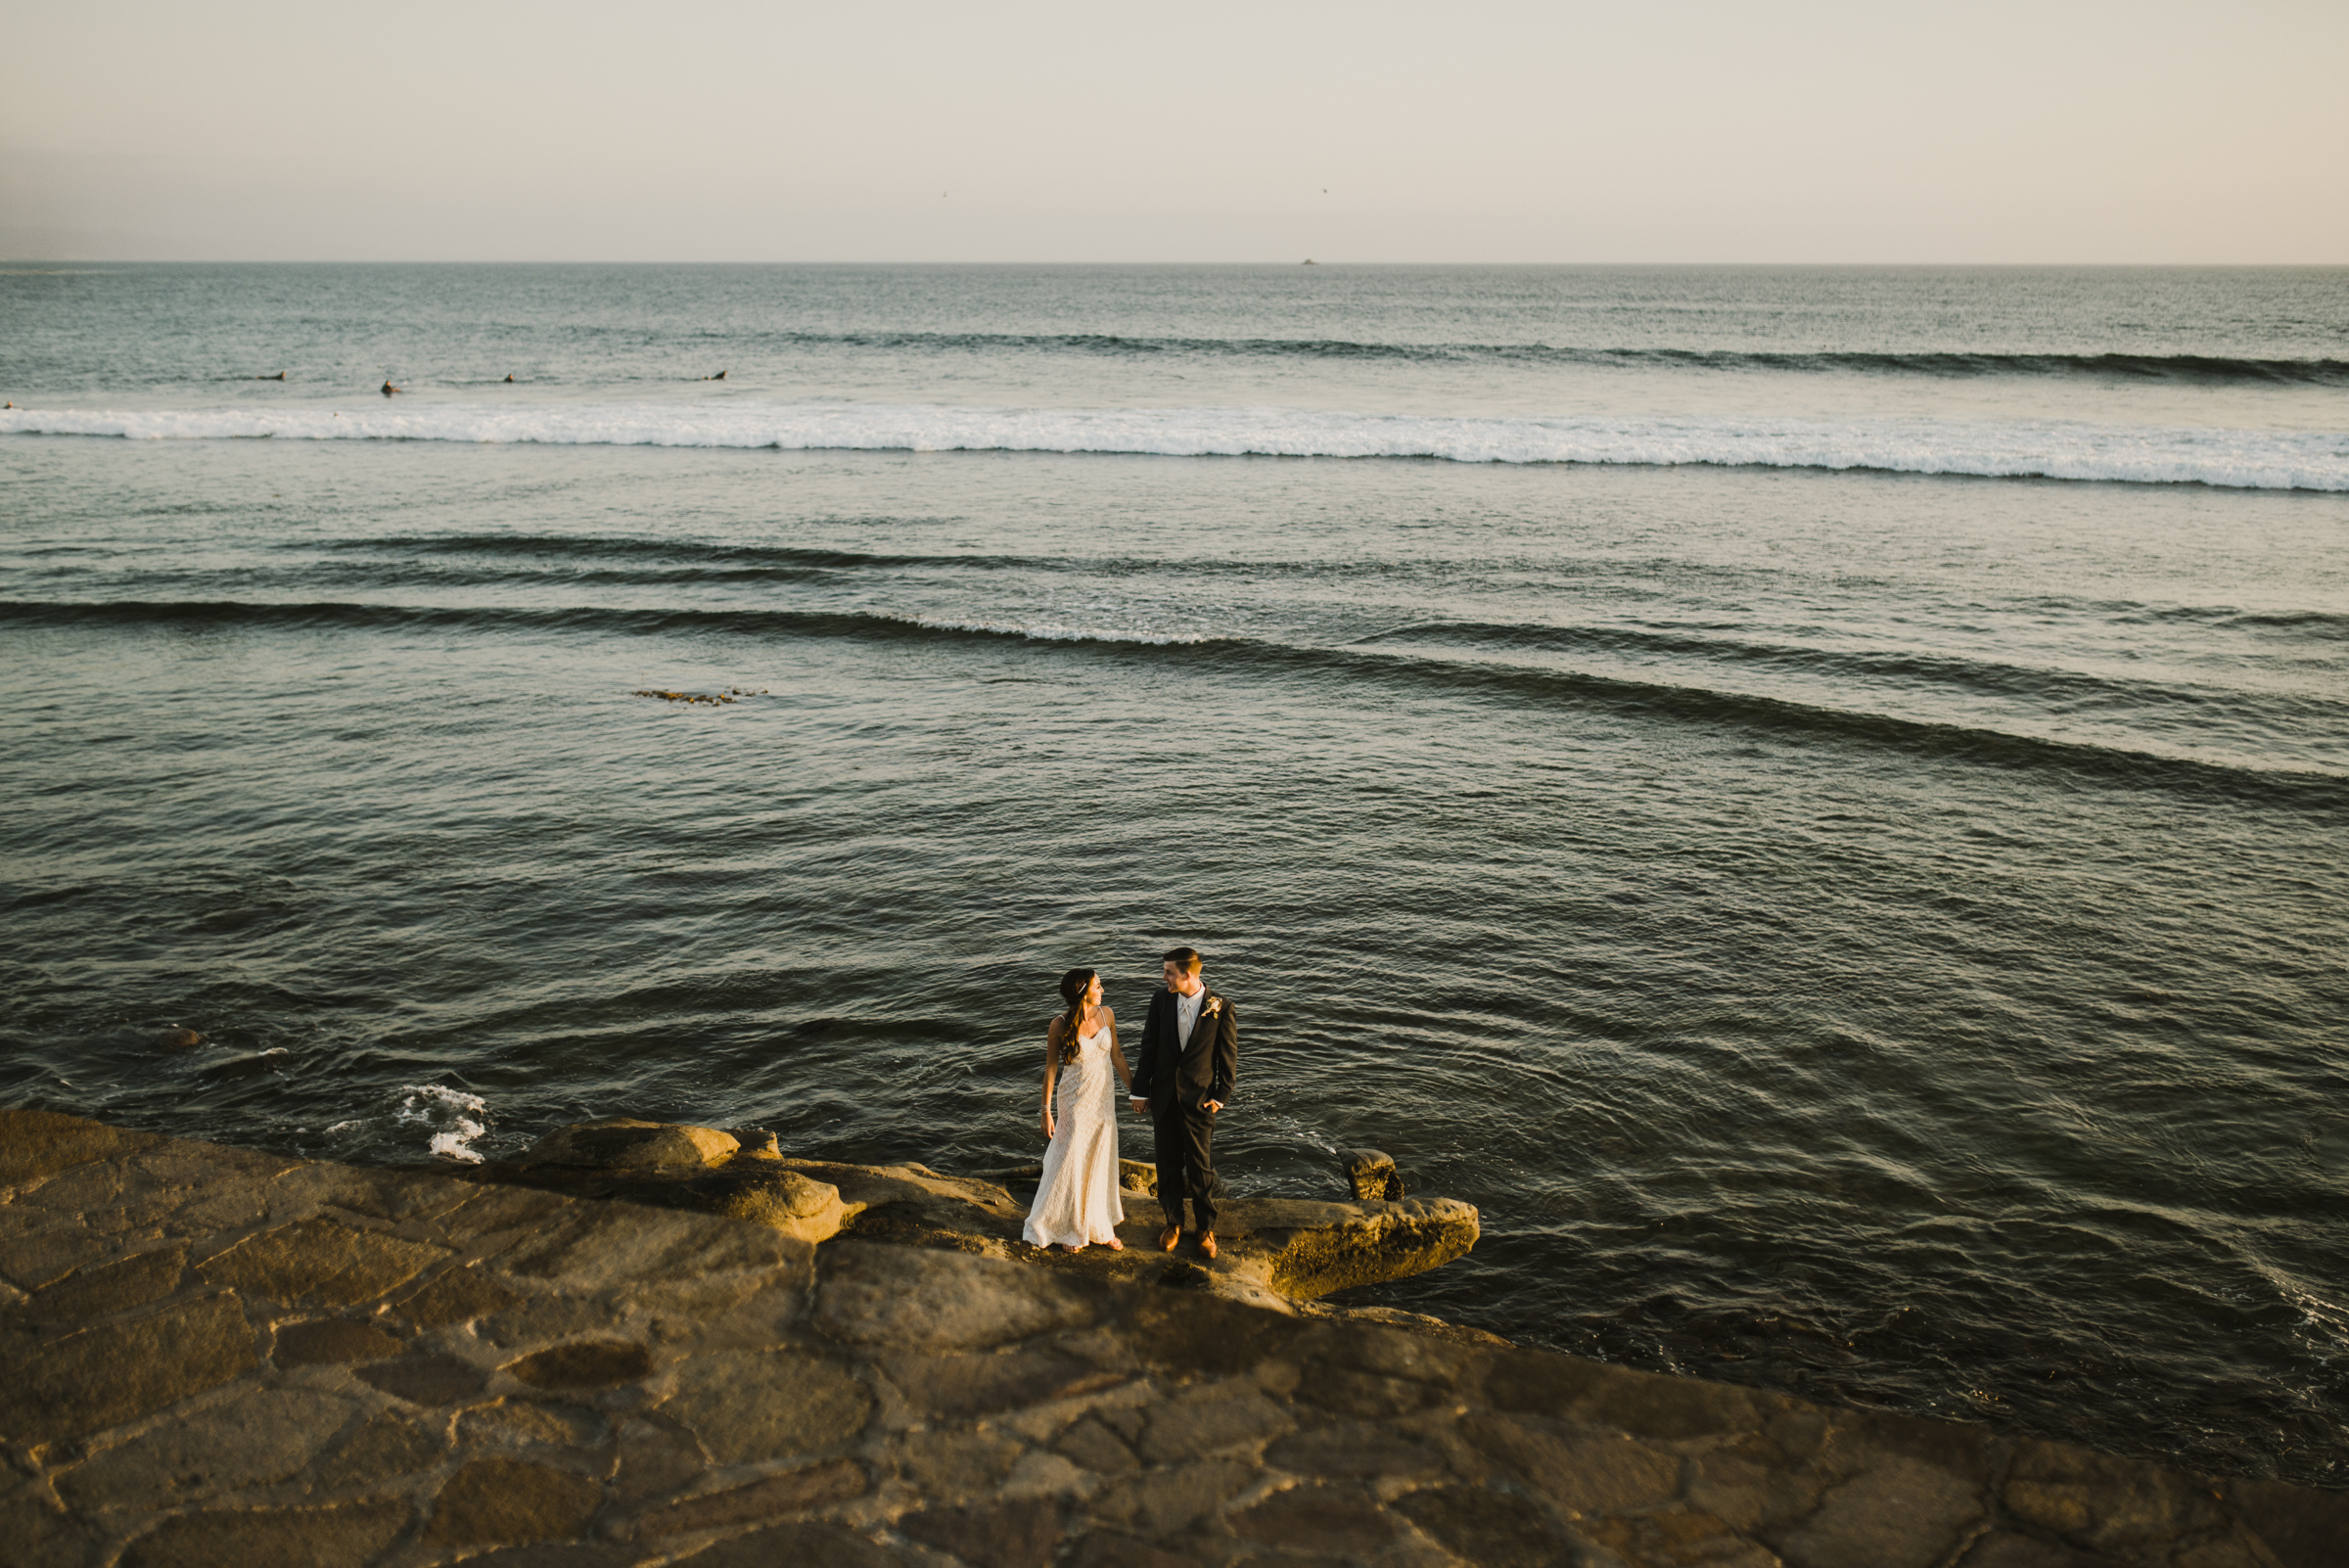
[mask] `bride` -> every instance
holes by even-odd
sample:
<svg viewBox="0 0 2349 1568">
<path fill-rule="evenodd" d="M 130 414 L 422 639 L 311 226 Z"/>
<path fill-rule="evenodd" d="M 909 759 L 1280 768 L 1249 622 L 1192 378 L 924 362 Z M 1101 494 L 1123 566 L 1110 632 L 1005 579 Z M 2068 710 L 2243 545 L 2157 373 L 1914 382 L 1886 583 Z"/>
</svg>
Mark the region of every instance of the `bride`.
<svg viewBox="0 0 2349 1568">
<path fill-rule="evenodd" d="M 1101 1005 L 1102 990 L 1096 970 L 1079 968 L 1065 974 L 1059 988 L 1069 1011 L 1049 1021 L 1046 1039 L 1041 1127 L 1049 1140 L 1040 1184 L 1024 1228 L 1024 1240 L 1037 1246 L 1064 1245 L 1071 1253 L 1096 1242 L 1118 1251 L 1124 1247 L 1112 1228 L 1123 1220 L 1116 1096 L 1111 1074 L 1131 1092 L 1131 1074 L 1117 1039 L 1114 1010 Z"/>
</svg>

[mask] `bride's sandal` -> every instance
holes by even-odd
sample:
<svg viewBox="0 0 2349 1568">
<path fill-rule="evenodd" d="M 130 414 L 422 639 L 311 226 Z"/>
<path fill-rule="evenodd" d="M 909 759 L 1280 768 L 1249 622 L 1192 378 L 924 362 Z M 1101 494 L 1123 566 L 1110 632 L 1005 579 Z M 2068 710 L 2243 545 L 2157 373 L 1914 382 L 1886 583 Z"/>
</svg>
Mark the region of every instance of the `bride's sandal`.
<svg viewBox="0 0 2349 1568">
<path fill-rule="evenodd" d="M 1113 1236 L 1102 1244 L 1107 1248 L 1114 1251 L 1124 1251 L 1123 1241 Z"/>
</svg>

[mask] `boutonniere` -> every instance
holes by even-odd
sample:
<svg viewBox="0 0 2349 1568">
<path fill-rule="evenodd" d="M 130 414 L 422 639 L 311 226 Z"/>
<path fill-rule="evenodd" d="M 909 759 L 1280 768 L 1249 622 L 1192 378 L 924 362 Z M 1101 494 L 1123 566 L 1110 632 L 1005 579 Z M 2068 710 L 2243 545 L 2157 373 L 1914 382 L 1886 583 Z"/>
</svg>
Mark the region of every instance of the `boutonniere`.
<svg viewBox="0 0 2349 1568">
<path fill-rule="evenodd" d="M 1223 1000 L 1220 997 L 1213 997 L 1208 1002 L 1205 1009 L 1206 1016 L 1214 1016 L 1221 1010 Z"/>
</svg>

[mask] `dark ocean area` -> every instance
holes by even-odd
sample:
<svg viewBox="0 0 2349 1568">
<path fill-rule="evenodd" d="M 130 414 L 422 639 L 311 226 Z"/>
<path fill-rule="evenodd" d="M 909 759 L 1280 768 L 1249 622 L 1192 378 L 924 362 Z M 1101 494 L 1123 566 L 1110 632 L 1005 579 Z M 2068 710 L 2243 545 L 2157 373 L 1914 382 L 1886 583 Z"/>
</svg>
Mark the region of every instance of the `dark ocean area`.
<svg viewBox="0 0 2349 1568">
<path fill-rule="evenodd" d="M 1216 1152 L 1235 1192 L 1337 1196 L 1336 1149 L 1388 1149 L 1413 1191 L 1478 1204 L 1484 1240 L 1441 1271 L 1349 1295 L 1614 1361 L 2030 1432 L 2217 1471 L 2349 1486 L 2349 269 L 252 266 L 0 266 L 0 1101 L 324 1159 L 408 1164 L 510 1155 L 565 1122 L 620 1114 L 773 1130 L 790 1153 L 973 1171 L 1036 1159 L 1036 1078 L 1060 972 L 1097 966 L 1132 1046 L 1164 947 L 1192 943 L 1240 1016 L 1241 1075 Z"/>
</svg>

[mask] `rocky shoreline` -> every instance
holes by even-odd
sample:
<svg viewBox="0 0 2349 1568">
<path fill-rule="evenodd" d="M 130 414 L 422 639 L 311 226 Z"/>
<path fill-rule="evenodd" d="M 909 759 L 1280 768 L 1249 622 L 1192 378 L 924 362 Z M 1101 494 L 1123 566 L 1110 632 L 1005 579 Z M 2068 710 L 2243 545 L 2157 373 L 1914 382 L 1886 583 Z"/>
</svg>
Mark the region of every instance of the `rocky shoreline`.
<svg viewBox="0 0 2349 1568">
<path fill-rule="evenodd" d="M 2332 1568 L 2349 1539 L 2349 1497 L 2268 1482 L 2217 1479 L 1959 1425 L 1859 1411 L 1315 1311 L 1317 1288 L 1369 1267 L 1407 1268 L 1456 1242 L 1458 1218 L 1398 1197 L 1267 1209 L 1225 1268 L 1167 1279 L 1164 1254 L 1012 1255 L 1018 1203 L 1001 1181 L 799 1160 L 713 1130 L 589 1124 L 506 1171 L 367 1170 L 165 1138 L 47 1112 L 0 1111 L 0 1537 L 12 1565 L 345 1564 L 907 1568 L 1185 1568 L 1257 1562 L 1406 1568 Z"/>
<path fill-rule="evenodd" d="M 1090 1247 L 1078 1254 L 1033 1247 L 1022 1240 L 1022 1222 L 1041 1167 L 1026 1166 L 953 1176 L 917 1165 L 875 1167 L 785 1156 L 771 1134 L 618 1118 L 558 1129 L 515 1161 L 478 1166 L 468 1178 L 723 1215 L 768 1225 L 815 1244 L 843 1235 L 949 1249 L 1099 1278 L 1189 1288 L 1292 1315 L 1332 1314 L 1317 1299 L 1347 1288 L 1425 1272 L 1468 1252 L 1480 1236 L 1477 1210 L 1454 1199 L 1405 1199 L 1390 1159 L 1371 1150 L 1341 1162 L 1353 1200 L 1229 1199 L 1221 1206 L 1219 1257 L 1210 1262 L 1188 1247 L 1170 1257 L 1153 1245 L 1161 1227 L 1153 1166 L 1121 1161 L 1128 1216 L 1118 1231 L 1126 1250 Z M 1498 1342 L 1494 1336 L 1410 1314 L 1369 1309 L 1368 1315 L 1456 1337 Z"/>
</svg>

